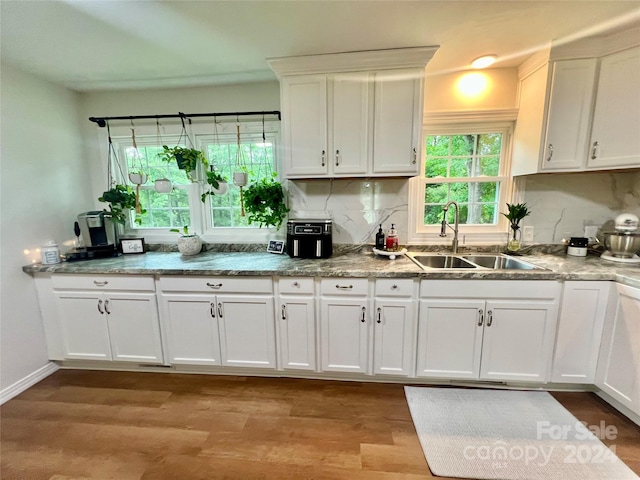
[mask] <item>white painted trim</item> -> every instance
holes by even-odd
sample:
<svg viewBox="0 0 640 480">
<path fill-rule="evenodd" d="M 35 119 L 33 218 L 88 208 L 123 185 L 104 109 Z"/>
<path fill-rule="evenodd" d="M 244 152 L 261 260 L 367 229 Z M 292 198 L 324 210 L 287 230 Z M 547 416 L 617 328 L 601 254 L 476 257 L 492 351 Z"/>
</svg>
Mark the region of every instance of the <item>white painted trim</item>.
<svg viewBox="0 0 640 480">
<path fill-rule="evenodd" d="M 0 394 L 0 405 L 4 404 L 7 401 L 15 397 L 55 372 L 60 368 L 56 363 L 50 362 L 48 364 L 35 371 L 1 391 Z"/>
<path fill-rule="evenodd" d="M 432 125 L 455 124 L 465 124 L 481 122 L 512 122 L 516 121 L 518 113 L 518 109 L 497 109 L 493 110 L 445 111 L 424 112 L 423 122 L 424 126 L 428 127 Z"/>
</svg>

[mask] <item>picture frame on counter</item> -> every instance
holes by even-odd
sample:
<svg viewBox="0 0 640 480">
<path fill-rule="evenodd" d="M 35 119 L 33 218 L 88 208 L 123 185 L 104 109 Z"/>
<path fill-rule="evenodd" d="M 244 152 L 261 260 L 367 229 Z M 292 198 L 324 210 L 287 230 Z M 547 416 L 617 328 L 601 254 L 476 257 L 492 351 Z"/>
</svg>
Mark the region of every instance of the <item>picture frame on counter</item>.
<svg viewBox="0 0 640 480">
<path fill-rule="evenodd" d="M 126 239 L 121 239 L 120 244 L 120 251 L 124 254 L 141 254 L 145 253 L 145 243 L 144 238 L 128 238 Z"/>
<path fill-rule="evenodd" d="M 283 254 L 284 252 L 285 242 L 280 240 L 270 240 L 267 247 L 267 252 L 278 254 Z"/>
</svg>

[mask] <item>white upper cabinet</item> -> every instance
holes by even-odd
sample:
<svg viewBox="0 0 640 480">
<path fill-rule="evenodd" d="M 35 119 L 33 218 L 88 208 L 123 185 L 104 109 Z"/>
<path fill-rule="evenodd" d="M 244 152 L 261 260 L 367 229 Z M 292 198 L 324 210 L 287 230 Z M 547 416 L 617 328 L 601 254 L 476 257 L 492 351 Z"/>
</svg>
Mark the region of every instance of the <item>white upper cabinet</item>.
<svg viewBox="0 0 640 480">
<path fill-rule="evenodd" d="M 614 36 L 555 47 L 545 54 L 535 55 L 520 67 L 519 111 L 514 137 L 512 172 L 515 176 L 544 172 L 571 172 L 640 167 L 640 82 L 640 49 L 637 38 L 625 32 Z"/>
<path fill-rule="evenodd" d="M 588 168 L 631 167 L 640 167 L 640 46 L 602 58 L 601 62 L 591 138 L 590 150 L 587 161 Z"/>
<path fill-rule="evenodd" d="M 314 178 L 392 176 L 413 176 L 419 173 L 423 103 L 424 70 L 428 61 L 435 52 L 434 46 L 413 48 L 274 59 L 268 63 L 280 78 L 283 138 L 284 177 L 289 178 Z"/>
</svg>

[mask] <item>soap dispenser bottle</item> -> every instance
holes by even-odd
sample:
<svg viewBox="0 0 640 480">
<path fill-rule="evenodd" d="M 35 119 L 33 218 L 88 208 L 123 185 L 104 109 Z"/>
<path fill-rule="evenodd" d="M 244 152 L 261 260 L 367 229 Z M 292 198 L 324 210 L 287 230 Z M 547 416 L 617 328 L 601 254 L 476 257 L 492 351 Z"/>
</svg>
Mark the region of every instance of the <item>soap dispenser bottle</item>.
<svg viewBox="0 0 640 480">
<path fill-rule="evenodd" d="M 398 250 L 398 245 L 399 243 L 397 233 L 395 229 L 395 224 L 392 224 L 385 241 L 386 249 L 386 250 L 390 251 L 394 251 Z"/>
<path fill-rule="evenodd" d="M 375 245 L 376 249 L 380 250 L 384 250 L 385 246 L 385 235 L 382 228 L 382 226 L 380 223 L 379 228 L 379 229 L 375 237 Z"/>
</svg>

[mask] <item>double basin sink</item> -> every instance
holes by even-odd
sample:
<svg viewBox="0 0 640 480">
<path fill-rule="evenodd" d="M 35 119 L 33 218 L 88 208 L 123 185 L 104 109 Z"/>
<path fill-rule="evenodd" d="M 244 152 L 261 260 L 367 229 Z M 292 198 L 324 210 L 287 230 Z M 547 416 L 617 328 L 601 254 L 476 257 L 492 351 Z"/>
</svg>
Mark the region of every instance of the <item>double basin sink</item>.
<svg viewBox="0 0 640 480">
<path fill-rule="evenodd" d="M 460 254 L 454 255 L 432 254 L 427 254 L 423 252 L 410 252 L 405 254 L 415 263 L 424 270 L 437 269 L 480 269 L 503 270 L 547 270 L 543 268 L 509 256 L 497 254 Z"/>
</svg>

